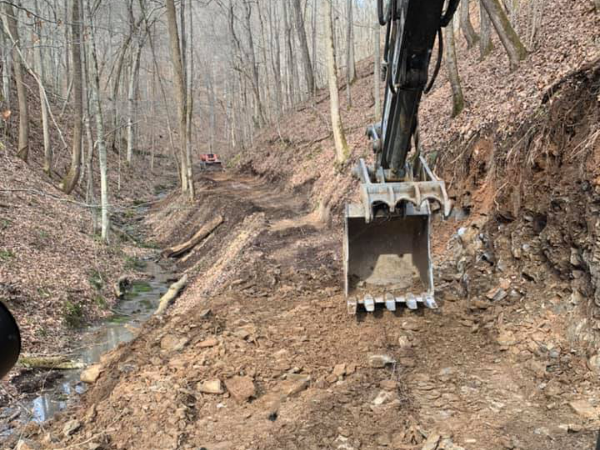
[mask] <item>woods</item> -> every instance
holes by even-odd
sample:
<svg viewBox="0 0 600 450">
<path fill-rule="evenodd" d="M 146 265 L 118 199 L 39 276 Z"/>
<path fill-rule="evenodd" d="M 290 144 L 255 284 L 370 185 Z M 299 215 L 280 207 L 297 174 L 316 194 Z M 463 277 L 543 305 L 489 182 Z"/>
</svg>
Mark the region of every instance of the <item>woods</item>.
<svg viewBox="0 0 600 450">
<path fill-rule="evenodd" d="M 43 169 L 66 194 L 83 190 L 88 203 L 99 197 L 102 237 L 109 240 L 111 198 L 120 191 L 121 173 L 148 158 L 153 169 L 156 154 L 169 158 L 177 165 L 181 192 L 191 201 L 195 200 L 194 167 L 200 153 L 217 151 L 233 155 L 252 145 L 259 130 L 279 124 L 282 116 L 313 96 L 321 89 L 328 88 L 331 96 L 331 121 L 338 164 L 352 154 L 344 140 L 339 90 L 345 90 L 345 108 L 352 109 L 352 87 L 357 77 L 356 61 L 374 57 L 376 72 L 380 72 L 382 32 L 376 22 L 376 3 L 351 0 L 214 0 L 166 0 L 149 3 L 139 0 L 55 0 L 48 2 L 25 0 L 2 3 L 2 111 L 7 120 L 18 120 L 17 155 L 26 162 L 30 155 L 31 123 L 28 113 L 34 101 L 42 116 Z M 509 67 L 513 71 L 534 47 L 544 9 L 539 1 L 530 0 L 527 5 L 496 0 L 462 1 L 455 21 L 445 31 L 448 76 L 455 94 L 454 114 L 459 114 L 469 95 L 460 88 L 461 59 L 452 58 L 454 41 L 472 51 L 478 48 L 481 61 L 493 51 L 495 40 L 508 55 Z M 373 118 L 377 119 L 381 111 L 380 83 L 376 82 L 374 93 Z M 117 171 L 117 193 L 109 191 L 109 174 Z M 68 168 L 56 163 L 56 155 L 71 154 Z M 40 100 L 32 100 L 35 86 Z M 94 185 L 94 172 L 98 175 L 99 185 Z"/>
</svg>

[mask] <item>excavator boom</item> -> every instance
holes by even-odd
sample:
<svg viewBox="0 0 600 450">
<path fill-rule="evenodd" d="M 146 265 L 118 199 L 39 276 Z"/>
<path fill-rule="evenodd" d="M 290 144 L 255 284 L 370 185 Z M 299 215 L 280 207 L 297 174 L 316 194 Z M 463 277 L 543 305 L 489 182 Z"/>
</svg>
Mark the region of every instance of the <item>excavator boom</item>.
<svg viewBox="0 0 600 450">
<path fill-rule="evenodd" d="M 384 70 L 385 92 L 383 115 L 380 123 L 370 126 L 367 133 L 374 143 L 375 163 L 369 167 L 362 158 L 354 174 L 361 180 L 361 203 L 347 205 L 345 218 L 346 230 L 344 245 L 345 286 L 349 313 L 356 313 L 360 306 L 371 313 L 379 303 L 394 311 L 398 303 L 405 304 L 411 309 L 416 309 L 420 303 L 430 308 L 437 307 L 434 297 L 433 272 L 430 253 L 430 220 L 432 208 L 430 202 L 437 203 L 445 216 L 450 213 L 450 205 L 444 183 L 436 178 L 421 155 L 418 130 L 418 111 L 422 96 L 429 90 L 440 68 L 443 46 L 441 28 L 448 25 L 458 5 L 458 0 L 401 0 L 378 0 L 379 23 L 387 27 L 383 66 Z M 438 60 L 430 80 L 429 68 L 436 37 L 438 37 Z"/>
</svg>

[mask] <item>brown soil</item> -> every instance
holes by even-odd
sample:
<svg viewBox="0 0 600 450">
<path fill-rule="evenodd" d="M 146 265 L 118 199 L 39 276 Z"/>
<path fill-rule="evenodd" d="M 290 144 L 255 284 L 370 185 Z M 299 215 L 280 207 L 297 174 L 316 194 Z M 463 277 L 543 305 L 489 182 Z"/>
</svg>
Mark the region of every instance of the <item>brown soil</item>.
<svg viewBox="0 0 600 450">
<path fill-rule="evenodd" d="M 438 288 L 443 301 L 442 310 L 347 316 L 339 281 L 341 272 L 339 236 L 302 222 L 298 228 L 271 226 L 305 213 L 296 196 L 274 191 L 269 185 L 225 172 L 202 179 L 199 208 L 184 208 L 185 202 L 172 201 L 152 215 L 153 222 L 170 210 L 169 233 L 175 234 L 193 217 L 200 219 L 219 213 L 229 222 L 197 252 L 203 255 L 193 267 L 205 267 L 165 320 L 155 319 L 146 324 L 135 341 L 111 353 L 104 362 L 104 372 L 76 414 L 60 418 L 45 431 L 31 427 L 29 431 L 49 448 L 92 443 L 108 448 L 213 449 L 421 448 L 428 436 L 437 433 L 464 449 L 563 449 L 590 448 L 593 437 L 594 424 L 576 415 L 568 402 L 594 398 L 600 385 L 589 376 L 584 356 L 557 333 L 560 301 L 547 298 L 549 290 L 519 276 L 512 268 L 500 274 L 481 261 L 467 264 L 468 296 L 456 263 L 466 257 L 479 240 L 463 238 L 465 245 L 452 244 L 438 273 Z M 238 401 L 234 390 L 220 394 L 202 394 L 202 382 L 218 379 L 226 384 L 236 376 L 248 377 L 254 385 L 254 399 Z M 82 427 L 67 439 L 61 433 L 64 422 L 76 418 Z M 372 356 L 384 354 L 395 362 L 383 368 L 373 368 Z M 508 293 L 503 299 L 488 300 L 500 286 Z"/>
</svg>

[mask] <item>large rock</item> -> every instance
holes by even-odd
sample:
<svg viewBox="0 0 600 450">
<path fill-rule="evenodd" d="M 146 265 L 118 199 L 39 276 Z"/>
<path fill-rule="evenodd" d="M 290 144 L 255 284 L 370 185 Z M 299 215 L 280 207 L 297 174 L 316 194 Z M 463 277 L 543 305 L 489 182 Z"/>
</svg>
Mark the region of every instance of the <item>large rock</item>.
<svg viewBox="0 0 600 450">
<path fill-rule="evenodd" d="M 303 391 L 309 387 L 310 377 L 300 377 L 293 379 L 289 379 L 282 382 L 279 387 L 280 392 L 286 397 L 290 397 L 295 395 Z"/>
<path fill-rule="evenodd" d="M 423 446 L 421 450 L 436 450 L 440 441 L 441 437 L 439 434 L 435 433 L 431 433 L 426 441 Z"/>
<path fill-rule="evenodd" d="M 100 375 L 102 371 L 102 366 L 97 364 L 90 366 L 81 373 L 80 378 L 81 381 L 88 384 L 92 384 L 96 382 Z"/>
<path fill-rule="evenodd" d="M 176 352 L 182 350 L 186 346 L 190 339 L 184 338 L 179 338 L 173 335 L 169 334 L 161 339 L 160 345 L 162 350 L 169 351 L 174 351 Z"/>
<path fill-rule="evenodd" d="M 508 347 L 513 345 L 516 344 L 516 338 L 513 332 L 509 331 L 502 330 L 499 334 L 497 340 L 498 344 L 503 347 Z"/>
<path fill-rule="evenodd" d="M 336 376 L 337 377 L 343 377 L 346 373 L 346 364 L 338 364 L 333 368 L 332 375 Z"/>
<path fill-rule="evenodd" d="M 67 422 L 64 426 L 62 431 L 64 436 L 68 437 L 75 433 L 80 429 L 81 425 L 82 424 L 78 421 L 76 420 L 72 420 Z"/>
<path fill-rule="evenodd" d="M 387 391 L 383 390 L 378 393 L 378 394 L 372 403 L 375 406 L 380 406 L 391 401 L 394 397 L 394 393 Z"/>
<path fill-rule="evenodd" d="M 391 357 L 387 355 L 371 355 L 369 358 L 369 366 L 375 368 L 383 368 L 390 364 L 393 364 L 397 362 Z"/>
<path fill-rule="evenodd" d="M 201 393 L 219 395 L 224 393 L 223 387 L 221 382 L 218 378 L 214 380 L 209 380 L 199 383 L 197 388 Z"/>
<path fill-rule="evenodd" d="M 577 400 L 569 403 L 569 405 L 573 410 L 577 414 L 582 417 L 586 419 L 596 419 L 600 416 L 598 409 L 592 406 L 588 401 L 584 400 Z"/>
<path fill-rule="evenodd" d="M 212 337 L 211 337 L 197 344 L 197 347 L 202 348 L 209 348 L 217 346 L 219 343 L 219 342 L 216 338 Z"/>
<path fill-rule="evenodd" d="M 588 368 L 592 371 L 598 374 L 600 374 L 600 355 L 597 354 L 589 358 L 588 363 Z"/>
<path fill-rule="evenodd" d="M 252 379 L 249 377 L 236 376 L 225 381 L 225 385 L 232 397 L 241 403 L 245 402 L 256 396 L 256 391 L 254 383 Z"/>
</svg>

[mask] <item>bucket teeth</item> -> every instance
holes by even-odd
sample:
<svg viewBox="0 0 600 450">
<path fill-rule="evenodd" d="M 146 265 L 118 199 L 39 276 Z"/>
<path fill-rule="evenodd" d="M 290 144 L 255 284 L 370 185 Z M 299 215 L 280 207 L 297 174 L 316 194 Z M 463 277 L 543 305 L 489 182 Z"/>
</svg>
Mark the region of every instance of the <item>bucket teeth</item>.
<svg viewBox="0 0 600 450">
<path fill-rule="evenodd" d="M 368 294 L 359 297 L 353 296 L 347 298 L 347 310 L 349 315 L 356 315 L 361 305 L 368 312 L 374 312 L 378 305 L 384 305 L 387 310 L 393 312 L 397 310 L 399 304 L 405 304 L 409 310 L 417 310 L 421 304 L 428 309 L 437 309 L 438 307 L 432 294 L 426 293 L 419 295 L 409 293 L 404 296 L 396 296 L 389 292 L 381 296 L 375 296 Z"/>
<path fill-rule="evenodd" d="M 385 304 L 386 308 L 390 311 L 396 311 L 396 300 L 394 296 L 390 293 L 386 293 L 385 296 Z"/>
<path fill-rule="evenodd" d="M 428 295 L 427 294 L 424 298 L 424 302 L 423 300 L 425 306 L 430 309 L 436 309 L 438 308 L 437 304 L 432 296 Z"/>
<path fill-rule="evenodd" d="M 367 312 L 374 312 L 375 308 L 375 304 L 373 296 L 372 296 L 369 294 L 367 294 L 364 299 L 364 305 Z"/>
<path fill-rule="evenodd" d="M 409 293 L 407 296 L 406 302 L 407 306 L 410 310 L 416 310 L 417 308 L 417 299 L 413 294 Z"/>
</svg>

